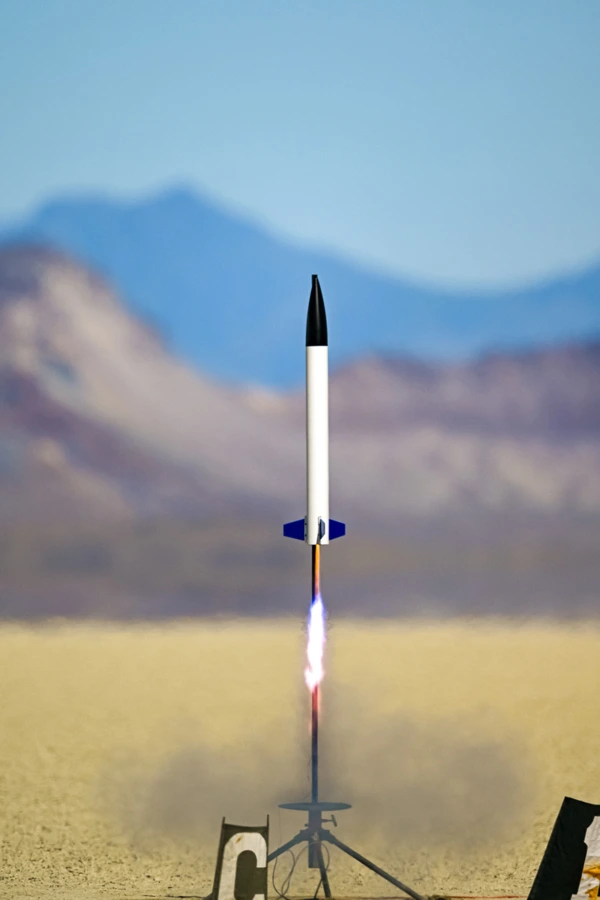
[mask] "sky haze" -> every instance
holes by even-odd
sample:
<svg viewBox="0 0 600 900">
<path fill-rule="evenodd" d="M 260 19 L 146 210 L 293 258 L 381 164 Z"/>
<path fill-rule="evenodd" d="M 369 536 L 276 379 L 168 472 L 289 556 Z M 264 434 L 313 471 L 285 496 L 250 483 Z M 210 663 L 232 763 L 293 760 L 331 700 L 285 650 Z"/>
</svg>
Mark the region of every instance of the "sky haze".
<svg viewBox="0 0 600 900">
<path fill-rule="evenodd" d="M 219 3 L 154 0 L 95 3 L 88 0 L 4 0 L 0 7 L 1 221 L 13 221 L 56 194 L 92 191 L 134 198 L 176 183 L 188 184 L 304 243 L 328 247 L 388 271 L 430 282 L 464 286 L 518 284 L 588 263 L 600 254 L 600 159 L 600 5 L 594 0 L 483 0 L 393 0 L 278 3 L 270 0 Z"/>
</svg>

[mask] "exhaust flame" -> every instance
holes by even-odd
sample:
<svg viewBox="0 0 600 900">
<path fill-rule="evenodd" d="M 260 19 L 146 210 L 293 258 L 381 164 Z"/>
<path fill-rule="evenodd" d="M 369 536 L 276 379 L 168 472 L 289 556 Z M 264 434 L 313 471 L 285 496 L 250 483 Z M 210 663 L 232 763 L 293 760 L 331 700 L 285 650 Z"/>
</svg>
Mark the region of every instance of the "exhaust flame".
<svg viewBox="0 0 600 900">
<path fill-rule="evenodd" d="M 305 670 L 305 680 L 308 687 L 311 692 L 319 685 L 323 677 L 323 658 L 325 639 L 325 608 L 320 593 L 318 593 L 312 603 L 310 609 L 308 623 L 308 635 L 307 654 L 308 664 Z"/>
</svg>

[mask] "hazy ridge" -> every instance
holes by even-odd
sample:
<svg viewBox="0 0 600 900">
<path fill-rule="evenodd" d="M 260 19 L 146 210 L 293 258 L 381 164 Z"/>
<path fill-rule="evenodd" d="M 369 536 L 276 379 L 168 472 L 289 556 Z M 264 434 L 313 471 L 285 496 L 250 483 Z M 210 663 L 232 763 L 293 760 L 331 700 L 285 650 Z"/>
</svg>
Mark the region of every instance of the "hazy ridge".
<svg viewBox="0 0 600 900">
<path fill-rule="evenodd" d="M 600 333 L 600 261 L 579 272 L 508 290 L 452 291 L 382 274 L 316 248 L 297 247 L 261 226 L 184 187 L 171 189 L 133 203 L 104 196 L 57 197 L 44 204 L 25 221 L 4 230 L 4 239 L 48 242 L 99 270 L 113 283 L 132 308 L 159 325 L 177 353 L 216 378 L 243 382 L 252 381 L 279 387 L 301 382 L 303 376 L 302 333 L 311 272 L 318 272 L 323 286 L 331 328 L 331 352 L 334 365 L 372 352 L 435 359 L 457 359 L 499 348 L 529 348 L 559 341 L 588 339 Z"/>
<path fill-rule="evenodd" d="M 228 610 L 255 612 L 294 609 L 305 562 L 298 546 L 282 541 L 279 523 L 302 514 L 304 502 L 303 400 L 300 393 L 223 385 L 182 363 L 146 323 L 133 315 L 104 279 L 55 250 L 24 245 L 0 250 L 0 506 L 3 612 L 10 615 L 61 614 L 161 615 Z M 360 609 L 368 593 L 368 612 L 552 610 L 570 614 L 597 608 L 595 545 L 600 507 L 600 348 L 595 342 L 515 353 L 494 354 L 466 363 L 435 364 L 372 355 L 333 370 L 331 393 L 332 513 L 350 524 L 348 539 L 331 548 L 332 600 L 342 611 Z"/>
</svg>

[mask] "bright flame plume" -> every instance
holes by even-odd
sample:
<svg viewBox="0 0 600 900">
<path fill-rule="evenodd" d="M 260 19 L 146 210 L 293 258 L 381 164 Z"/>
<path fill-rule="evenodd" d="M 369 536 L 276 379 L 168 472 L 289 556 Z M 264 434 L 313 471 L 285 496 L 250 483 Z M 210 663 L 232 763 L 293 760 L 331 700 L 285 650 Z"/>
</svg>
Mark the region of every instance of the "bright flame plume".
<svg viewBox="0 0 600 900">
<path fill-rule="evenodd" d="M 311 693 L 320 683 L 324 675 L 323 661 L 325 638 L 325 608 L 319 592 L 312 603 L 309 611 L 307 655 L 308 664 L 305 670 L 305 681 Z"/>
</svg>

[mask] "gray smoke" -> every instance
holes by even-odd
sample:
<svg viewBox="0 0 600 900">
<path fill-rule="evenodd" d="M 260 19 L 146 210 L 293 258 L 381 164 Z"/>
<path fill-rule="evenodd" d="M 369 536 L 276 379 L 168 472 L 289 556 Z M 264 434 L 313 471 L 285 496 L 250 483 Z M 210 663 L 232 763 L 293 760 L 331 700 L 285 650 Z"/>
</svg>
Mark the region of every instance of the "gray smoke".
<svg viewBox="0 0 600 900">
<path fill-rule="evenodd" d="M 335 691 L 335 698 L 329 696 L 322 729 L 321 799 L 349 801 L 354 809 L 339 814 L 342 840 L 376 840 L 378 845 L 398 844 L 469 849 L 479 849 L 517 829 L 531 797 L 526 785 L 529 779 L 523 753 L 499 740 L 477 738 L 477 721 L 423 721 L 399 715 L 384 718 L 356 708 L 356 698 Z M 308 798 L 309 792 L 308 736 L 304 728 L 298 753 L 285 738 L 280 748 L 243 744 L 222 753 L 201 745 L 180 749 L 150 771 L 138 772 L 134 761 L 120 768 L 118 779 L 112 778 L 112 797 L 134 842 L 141 844 L 157 839 L 215 841 L 222 817 L 239 824 L 263 824 L 268 813 L 274 826 L 282 827 L 276 806 L 282 801 Z M 304 824 L 301 813 L 283 813 L 283 836 L 287 838 Z"/>
<path fill-rule="evenodd" d="M 344 814 L 344 833 L 360 836 L 372 835 L 380 842 L 436 845 L 476 850 L 518 829 L 524 811 L 531 801 L 531 778 L 526 752 L 513 739 L 480 737 L 481 723 L 473 718 L 440 718 L 424 720 L 397 713 L 385 717 L 371 714 L 354 692 L 333 688 L 326 698 L 327 727 L 323 731 L 321 762 L 323 787 L 328 799 L 352 802 L 353 810 Z"/>
<path fill-rule="evenodd" d="M 223 815 L 230 822 L 241 824 L 264 824 L 267 814 L 275 809 L 282 798 L 295 797 L 298 791 L 289 784 L 297 761 L 272 752 L 268 748 L 240 743 L 236 748 L 223 752 L 200 745 L 183 748 L 169 756 L 153 769 L 139 772 L 135 761 L 122 762 L 109 776 L 110 786 L 104 785 L 105 796 L 118 814 L 135 844 L 143 844 L 162 838 L 177 840 L 215 840 Z"/>
</svg>

